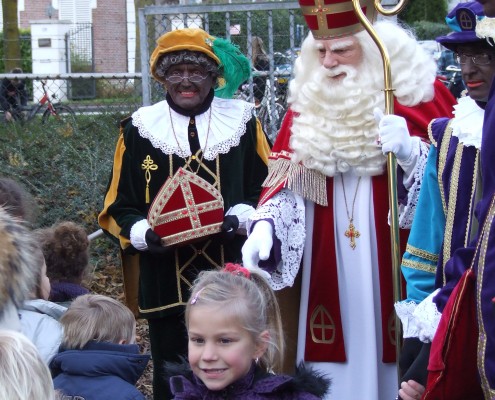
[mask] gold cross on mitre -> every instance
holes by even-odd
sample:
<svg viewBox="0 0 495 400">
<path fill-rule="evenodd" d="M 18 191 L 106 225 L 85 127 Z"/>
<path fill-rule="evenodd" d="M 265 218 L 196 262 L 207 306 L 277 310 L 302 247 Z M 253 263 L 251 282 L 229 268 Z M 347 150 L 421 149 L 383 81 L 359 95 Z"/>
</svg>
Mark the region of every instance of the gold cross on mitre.
<svg viewBox="0 0 495 400">
<path fill-rule="evenodd" d="M 308 27 L 312 32 L 315 39 L 326 39 L 342 37 L 356 33 L 364 29 L 355 13 L 352 2 L 348 0 L 299 0 L 300 6 Z M 364 0 L 361 8 L 363 12 L 372 22 L 375 19 L 376 11 L 371 0 Z"/>
</svg>

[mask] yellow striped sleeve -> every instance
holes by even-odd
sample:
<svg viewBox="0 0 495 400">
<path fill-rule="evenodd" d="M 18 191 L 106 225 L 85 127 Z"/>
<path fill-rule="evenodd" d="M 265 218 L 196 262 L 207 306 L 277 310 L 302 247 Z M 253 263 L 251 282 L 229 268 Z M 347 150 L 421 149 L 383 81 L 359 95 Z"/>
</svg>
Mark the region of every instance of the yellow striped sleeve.
<svg viewBox="0 0 495 400">
<path fill-rule="evenodd" d="M 108 214 L 108 209 L 115 201 L 117 197 L 117 187 L 118 189 L 121 173 L 123 155 L 126 149 L 123 137 L 122 129 L 121 129 L 114 156 L 112 176 L 110 185 L 104 199 L 104 207 L 98 217 L 98 222 L 101 228 L 109 232 L 110 234 L 119 239 L 121 247 L 124 249 L 130 246 L 130 242 L 127 238 L 120 236 L 121 228 L 117 223 L 113 217 Z"/>
</svg>

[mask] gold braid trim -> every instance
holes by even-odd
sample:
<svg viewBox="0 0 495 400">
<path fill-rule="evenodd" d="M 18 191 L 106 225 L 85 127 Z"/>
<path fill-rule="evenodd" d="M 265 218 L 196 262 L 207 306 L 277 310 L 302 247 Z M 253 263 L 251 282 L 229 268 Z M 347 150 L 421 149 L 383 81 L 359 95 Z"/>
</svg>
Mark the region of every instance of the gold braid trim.
<svg viewBox="0 0 495 400">
<path fill-rule="evenodd" d="M 284 186 L 305 198 L 318 204 L 324 206 L 328 206 L 327 198 L 326 177 L 321 172 L 309 169 L 302 165 L 294 163 L 289 160 L 280 158 L 276 160 L 269 160 L 268 166 L 269 168 L 269 173 L 262 185 L 264 187 L 270 187 L 278 185 L 282 182 L 285 182 Z"/>
<path fill-rule="evenodd" d="M 429 124 L 427 129 L 428 133 L 428 137 L 429 137 L 431 143 L 436 147 L 437 147 L 437 143 L 434 137 L 433 138 L 432 127 L 433 123 L 437 120 L 435 119 L 433 119 Z"/>
<path fill-rule="evenodd" d="M 442 178 L 446 163 L 447 156 L 450 145 L 450 140 L 452 136 L 453 130 L 451 126 L 452 120 L 450 120 L 447 125 L 444 134 L 440 148 L 438 149 L 437 162 L 438 163 L 437 170 L 437 176 L 439 184 L 440 191 L 443 209 L 446 216 L 447 214 L 447 209 L 445 189 L 444 185 L 442 184 L 443 180 Z"/>
<path fill-rule="evenodd" d="M 402 266 L 405 267 L 412 268 L 410 269 L 418 270 L 430 273 L 435 274 L 436 270 L 436 265 L 433 265 L 426 263 L 415 261 L 402 259 Z"/>
<path fill-rule="evenodd" d="M 486 264 L 488 247 L 489 243 L 492 239 L 491 227 L 495 218 L 495 195 L 492 199 L 478 242 L 476 252 L 479 253 L 478 266 L 476 285 L 476 309 L 478 320 L 479 335 L 478 336 L 478 355 L 477 359 L 478 369 L 480 375 L 481 383 L 485 398 L 493 399 L 495 394 L 495 389 L 490 387 L 487 374 L 486 375 L 487 337 L 484 317 L 482 311 L 482 289 L 484 284 L 488 284 L 486 275 L 485 274 L 488 267 Z M 476 259 L 476 253 L 474 259 Z"/>
<path fill-rule="evenodd" d="M 416 247 L 409 244 L 407 244 L 406 247 L 406 252 L 410 253 L 411 255 L 419 257 L 435 263 L 438 262 L 438 254 L 432 253 Z"/>
</svg>

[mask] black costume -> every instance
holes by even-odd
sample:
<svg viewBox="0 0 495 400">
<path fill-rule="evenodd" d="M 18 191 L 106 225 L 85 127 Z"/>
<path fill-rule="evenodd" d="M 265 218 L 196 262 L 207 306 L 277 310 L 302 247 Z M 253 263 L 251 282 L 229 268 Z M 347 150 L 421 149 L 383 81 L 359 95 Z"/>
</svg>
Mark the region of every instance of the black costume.
<svg viewBox="0 0 495 400">
<path fill-rule="evenodd" d="M 136 223 L 142 224 L 155 197 L 165 181 L 181 167 L 189 170 L 206 180 L 220 192 L 223 198 L 225 211 L 241 203 L 255 207 L 261 191 L 261 185 L 267 174 L 268 143 L 258 120 L 254 117 L 252 104 L 239 100 L 230 100 L 213 97 L 213 90 L 201 110 L 194 115 L 172 103 L 171 98 L 148 107 L 143 107 L 134 113 L 131 119 L 123 121 L 115 155 L 112 174 L 105 199 L 104 209 L 100 215 L 99 222 L 103 229 L 119 240 L 124 253 L 136 252 L 130 241 Z M 139 252 L 139 312 L 141 317 L 148 319 L 155 368 L 161 368 L 163 360 L 177 361 L 177 356 L 187 354 L 187 336 L 182 316 L 192 282 L 201 270 L 223 267 L 225 262 L 239 262 L 241 258 L 241 248 L 246 236 L 236 234 L 232 241 L 224 243 L 220 233 L 183 246 L 173 246 L 169 252 L 163 255 L 156 255 L 146 251 Z"/>
</svg>

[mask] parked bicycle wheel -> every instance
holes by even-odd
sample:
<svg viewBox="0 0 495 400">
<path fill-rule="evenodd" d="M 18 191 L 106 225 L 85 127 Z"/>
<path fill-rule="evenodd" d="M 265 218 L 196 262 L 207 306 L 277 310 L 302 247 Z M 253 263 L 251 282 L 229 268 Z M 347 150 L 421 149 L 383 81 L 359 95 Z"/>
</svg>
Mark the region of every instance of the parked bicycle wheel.
<svg viewBox="0 0 495 400">
<path fill-rule="evenodd" d="M 67 136 L 71 135 L 76 132 L 77 125 L 74 111 L 69 106 L 63 105 L 58 105 L 54 104 L 53 106 L 54 112 L 52 113 L 50 109 L 45 110 L 42 117 L 42 124 L 48 124 L 54 128 L 58 133 L 62 135 Z"/>
</svg>

